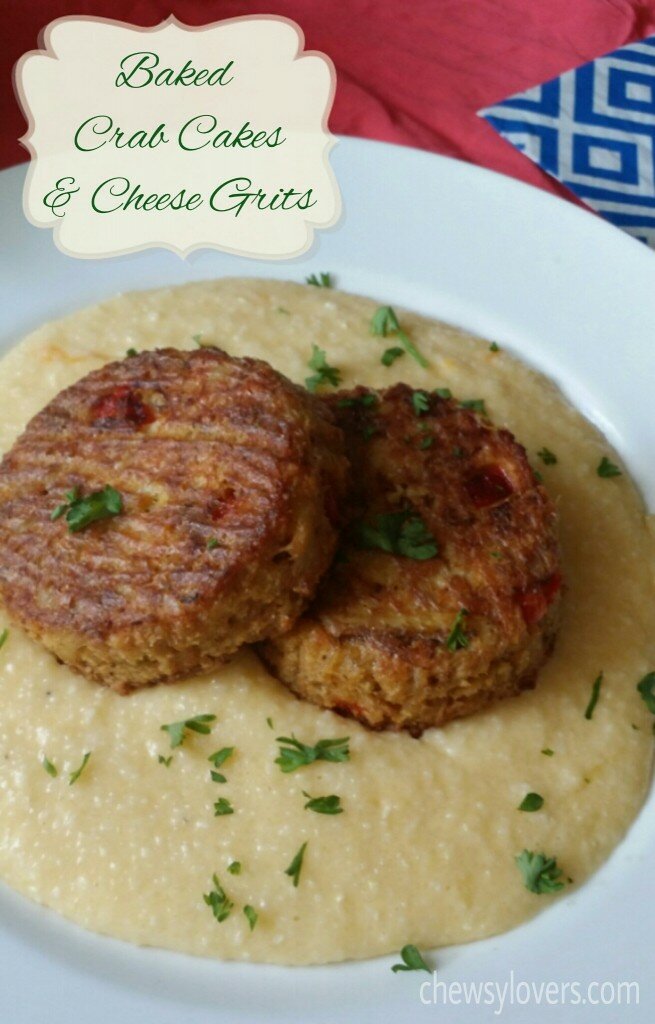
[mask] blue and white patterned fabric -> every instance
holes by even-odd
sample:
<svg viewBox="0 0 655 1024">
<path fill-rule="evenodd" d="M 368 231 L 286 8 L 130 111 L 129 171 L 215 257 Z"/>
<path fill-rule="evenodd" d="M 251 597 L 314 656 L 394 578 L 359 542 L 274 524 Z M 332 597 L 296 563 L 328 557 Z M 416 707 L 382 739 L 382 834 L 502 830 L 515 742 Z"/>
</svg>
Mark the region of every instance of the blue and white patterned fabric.
<svg viewBox="0 0 655 1024">
<path fill-rule="evenodd" d="M 655 248 L 655 35 L 640 42 L 625 46 L 539 86 L 527 90 L 479 112 L 500 134 L 612 223 Z"/>
</svg>

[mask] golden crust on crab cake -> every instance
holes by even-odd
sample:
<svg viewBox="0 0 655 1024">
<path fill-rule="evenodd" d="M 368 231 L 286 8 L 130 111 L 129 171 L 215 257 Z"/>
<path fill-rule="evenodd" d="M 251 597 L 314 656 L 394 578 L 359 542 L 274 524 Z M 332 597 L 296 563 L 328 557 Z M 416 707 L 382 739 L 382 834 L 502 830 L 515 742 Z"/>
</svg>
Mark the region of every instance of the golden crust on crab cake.
<svg viewBox="0 0 655 1024">
<path fill-rule="evenodd" d="M 356 516 L 334 565 L 322 583 L 312 605 L 291 630 L 259 647 L 268 668 L 298 696 L 352 717 L 373 728 L 406 729 L 415 735 L 534 686 L 538 671 L 553 647 L 558 621 L 561 576 L 555 507 L 530 468 L 525 451 L 507 430 L 495 428 L 482 414 L 438 393 L 418 392 L 400 384 L 379 393 L 362 387 L 325 398 L 344 431 L 353 470 Z"/>
<path fill-rule="evenodd" d="M 120 692 L 204 670 L 224 660 L 245 642 L 260 640 L 290 627 L 309 601 L 333 555 L 338 535 L 338 511 L 348 475 L 342 436 L 328 407 L 260 360 L 231 357 L 216 348 L 190 352 L 168 349 L 146 352 L 104 366 L 57 395 L 31 422 L 0 465 L 0 595 L 11 618 L 73 669 Z M 76 521 L 94 502 L 123 511 L 71 533 Z M 119 494 L 102 497 L 79 503 L 109 486 Z"/>
</svg>

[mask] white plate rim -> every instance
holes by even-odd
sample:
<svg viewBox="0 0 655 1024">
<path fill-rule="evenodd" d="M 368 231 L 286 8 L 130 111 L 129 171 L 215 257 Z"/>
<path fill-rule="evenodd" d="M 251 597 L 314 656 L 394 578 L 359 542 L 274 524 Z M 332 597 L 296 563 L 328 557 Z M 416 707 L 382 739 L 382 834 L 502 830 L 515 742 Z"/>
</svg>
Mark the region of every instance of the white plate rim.
<svg viewBox="0 0 655 1024">
<path fill-rule="evenodd" d="M 311 252 L 288 262 L 264 262 L 213 252 L 196 253 L 187 260 L 156 250 L 102 261 L 76 261 L 57 252 L 47 231 L 32 228 L 23 217 L 20 200 L 25 164 L 0 173 L 3 232 L 0 286 L 0 348 L 5 348 L 37 324 L 119 291 L 208 277 L 247 275 L 299 279 L 318 270 L 335 270 L 340 287 L 436 316 L 498 340 L 552 376 L 627 462 L 651 509 L 655 508 L 655 422 L 650 415 L 649 384 L 655 383 L 655 346 L 649 343 L 655 321 L 655 253 L 582 209 L 517 181 L 474 166 L 408 148 L 342 138 L 331 157 L 343 194 L 345 213 L 337 227 L 320 233 Z M 2 887 L 0 891 L 0 979 L 15 1024 L 45 1019 L 55 1024 L 92 1012 L 95 1024 L 109 1024 L 120 1011 L 123 1024 L 146 1020 L 192 1024 L 226 1021 L 419 1021 L 439 1013 L 450 1021 L 482 1020 L 483 1008 L 423 1006 L 416 975 L 391 975 L 391 958 L 319 968 L 293 969 L 195 960 L 160 951 L 139 949 L 81 931 Z M 651 972 L 648 956 L 655 930 L 642 912 L 655 894 L 647 868 L 655 846 L 654 795 L 609 861 L 581 889 L 508 935 L 437 953 L 440 977 L 463 980 L 506 979 L 511 969 L 523 979 L 638 978 L 644 987 Z M 655 992 L 646 988 L 630 1020 L 654 1018 Z M 552 1007 L 530 1005 L 529 1020 L 552 1019 Z M 526 1020 L 525 1007 L 505 1007 L 502 1019 Z M 598 1007 L 578 1007 L 576 1020 L 597 1019 Z M 612 944 L 598 947 L 599 931 L 613 935 Z"/>
</svg>

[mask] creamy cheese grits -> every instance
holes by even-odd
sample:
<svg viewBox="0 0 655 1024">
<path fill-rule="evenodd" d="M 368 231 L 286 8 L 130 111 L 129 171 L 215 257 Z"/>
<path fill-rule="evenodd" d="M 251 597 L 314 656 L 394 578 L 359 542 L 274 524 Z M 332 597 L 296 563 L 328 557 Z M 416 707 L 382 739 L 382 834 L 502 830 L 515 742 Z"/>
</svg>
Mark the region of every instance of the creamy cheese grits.
<svg viewBox="0 0 655 1024">
<path fill-rule="evenodd" d="M 33 415 L 61 389 L 130 349 L 215 344 L 234 354 L 261 357 L 299 383 L 311 374 L 312 342 L 340 372 L 344 388 L 361 383 L 383 388 L 400 379 L 417 388 L 448 387 L 460 399 L 483 399 L 494 422 L 515 432 L 559 506 L 566 588 L 560 637 L 534 691 L 414 739 L 407 734 L 377 733 L 292 697 L 247 650 L 218 672 L 122 697 L 73 673 L 11 625 L 0 655 L 0 875 L 11 887 L 89 929 L 136 943 L 218 958 L 305 964 L 375 956 L 412 943 L 424 947 L 473 940 L 509 929 L 560 897 L 528 891 L 514 858 L 525 849 L 557 858 L 566 890 L 581 883 L 609 856 L 642 805 L 650 781 L 653 717 L 635 686 L 655 664 L 655 615 L 652 526 L 629 476 L 599 476 L 600 460 L 618 461 L 601 435 L 545 379 L 512 356 L 454 328 L 397 309 L 401 325 L 430 363 L 426 370 L 407 354 L 384 367 L 380 354 L 395 341 L 370 335 L 369 324 L 378 303 L 329 289 L 258 280 L 222 280 L 121 296 L 38 329 L 4 357 L 0 377 L 0 447 L 6 451 Z M 349 736 L 350 759 L 281 771 L 277 737 L 293 735 L 306 744 Z M 309 799 L 338 795 L 343 813 L 326 815 L 305 807 Z M 160 727 L 206 715 L 205 732 Z M 517 809 L 529 792 L 544 798 L 538 811 Z M 594 683 L 602 672 L 595 709 L 585 718 Z"/>
</svg>

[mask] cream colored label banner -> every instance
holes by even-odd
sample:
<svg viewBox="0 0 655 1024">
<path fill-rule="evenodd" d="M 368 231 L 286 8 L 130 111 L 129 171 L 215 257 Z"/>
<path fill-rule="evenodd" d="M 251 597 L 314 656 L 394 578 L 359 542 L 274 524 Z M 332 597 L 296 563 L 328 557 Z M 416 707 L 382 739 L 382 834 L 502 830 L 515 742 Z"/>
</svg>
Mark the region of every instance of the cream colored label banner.
<svg viewBox="0 0 655 1024">
<path fill-rule="evenodd" d="M 322 53 L 304 51 L 300 27 L 285 19 L 265 16 L 230 20 L 199 28 L 185 27 L 172 18 L 150 30 L 95 18 L 64 18 L 52 23 L 45 32 L 46 49 L 27 53 L 17 65 L 16 84 L 30 128 L 24 139 L 32 157 L 24 194 L 25 215 L 35 226 L 53 229 L 57 247 L 70 256 L 96 258 L 162 246 L 183 255 L 208 247 L 262 258 L 283 258 L 301 254 L 311 246 L 315 230 L 335 224 L 341 208 L 339 189 L 327 158 L 334 141 L 326 128 L 335 86 L 334 66 Z"/>
</svg>

